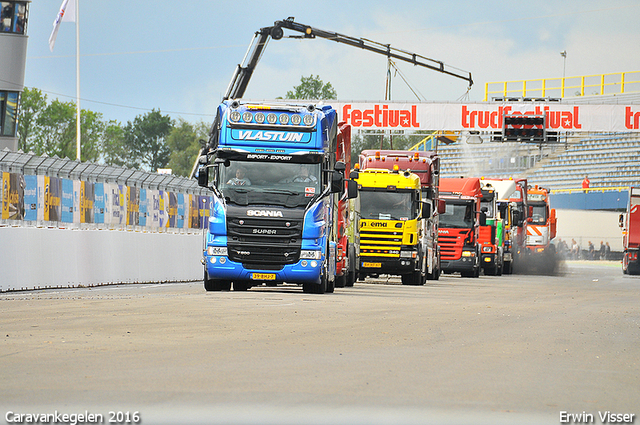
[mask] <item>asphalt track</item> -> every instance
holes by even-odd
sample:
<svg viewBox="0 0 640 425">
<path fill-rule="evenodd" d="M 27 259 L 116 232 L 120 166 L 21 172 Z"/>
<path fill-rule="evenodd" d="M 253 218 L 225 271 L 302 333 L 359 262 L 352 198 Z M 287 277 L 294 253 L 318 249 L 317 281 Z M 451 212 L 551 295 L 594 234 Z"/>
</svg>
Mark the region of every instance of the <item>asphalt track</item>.
<svg viewBox="0 0 640 425">
<path fill-rule="evenodd" d="M 516 275 L 496 277 L 462 278 L 458 275 L 445 275 L 437 282 L 418 287 L 402 286 L 397 278 L 369 280 L 323 295 L 303 294 L 299 286 L 253 288 L 246 292 L 205 293 L 201 283 L 177 283 L 0 293 L 0 423 L 16 423 L 17 414 L 101 414 L 106 424 L 112 416 L 138 413 L 142 424 L 554 424 L 564 423 L 562 414 L 592 414 L 597 424 L 601 412 L 639 415 L 640 405 L 640 277 L 623 276 L 618 262 L 573 262 L 565 265 L 561 276 Z"/>
</svg>

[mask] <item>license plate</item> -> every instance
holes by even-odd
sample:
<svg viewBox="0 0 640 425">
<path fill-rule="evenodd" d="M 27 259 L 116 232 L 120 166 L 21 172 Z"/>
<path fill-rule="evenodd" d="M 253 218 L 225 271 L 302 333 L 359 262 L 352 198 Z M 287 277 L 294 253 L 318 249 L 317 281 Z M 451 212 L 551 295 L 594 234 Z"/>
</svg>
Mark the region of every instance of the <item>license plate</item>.
<svg viewBox="0 0 640 425">
<path fill-rule="evenodd" d="M 275 274 L 259 273 L 252 273 L 252 279 L 255 280 L 274 280 L 276 279 L 276 275 Z"/>
<path fill-rule="evenodd" d="M 362 267 L 369 268 L 381 268 L 382 264 L 378 262 L 363 262 L 362 265 Z"/>
</svg>

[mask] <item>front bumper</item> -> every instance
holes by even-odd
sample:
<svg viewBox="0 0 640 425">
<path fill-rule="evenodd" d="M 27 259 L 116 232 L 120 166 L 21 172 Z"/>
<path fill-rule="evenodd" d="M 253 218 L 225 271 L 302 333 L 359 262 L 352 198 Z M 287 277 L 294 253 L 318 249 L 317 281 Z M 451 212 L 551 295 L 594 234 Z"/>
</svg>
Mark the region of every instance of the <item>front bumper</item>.
<svg viewBox="0 0 640 425">
<path fill-rule="evenodd" d="M 292 283 L 320 283 L 320 278 L 322 270 L 323 260 L 301 260 L 294 264 L 286 265 L 279 270 L 249 269 L 245 268 L 242 263 L 231 261 L 228 257 L 204 255 L 204 261 L 207 272 L 210 278 L 217 279 L 235 281 L 235 280 L 250 281 L 258 283 L 266 282 L 281 283 L 285 282 Z"/>
<path fill-rule="evenodd" d="M 399 258 L 377 257 L 360 257 L 359 268 L 359 273 L 368 275 L 377 274 L 386 274 L 399 275 L 411 273 L 419 270 L 419 263 L 417 259 L 411 258 Z"/>
<path fill-rule="evenodd" d="M 444 272 L 464 272 L 473 271 L 476 266 L 476 256 L 472 257 L 462 257 L 457 260 L 445 260 L 441 259 L 441 270 Z"/>
</svg>

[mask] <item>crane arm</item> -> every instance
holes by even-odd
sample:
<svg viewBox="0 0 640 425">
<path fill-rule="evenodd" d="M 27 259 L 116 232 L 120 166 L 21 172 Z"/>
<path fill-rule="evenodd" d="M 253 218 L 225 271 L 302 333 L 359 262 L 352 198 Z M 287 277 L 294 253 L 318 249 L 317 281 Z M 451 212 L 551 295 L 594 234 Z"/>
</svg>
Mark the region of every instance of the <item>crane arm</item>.
<svg viewBox="0 0 640 425">
<path fill-rule="evenodd" d="M 239 98 L 243 97 L 245 91 L 254 69 L 259 61 L 269 39 L 278 40 L 284 38 L 284 29 L 300 32 L 301 36 L 288 36 L 292 38 L 314 38 L 319 37 L 366 50 L 410 63 L 443 73 L 467 81 L 470 88 L 473 84 L 471 73 L 450 67 L 446 67 L 444 63 L 421 55 L 392 47 L 388 44 L 384 44 L 363 38 L 357 38 L 333 32 L 323 30 L 295 22 L 293 17 L 282 20 L 276 21 L 273 26 L 262 28 L 256 32 L 243 61 L 236 69 L 223 99 L 224 100 Z"/>
</svg>

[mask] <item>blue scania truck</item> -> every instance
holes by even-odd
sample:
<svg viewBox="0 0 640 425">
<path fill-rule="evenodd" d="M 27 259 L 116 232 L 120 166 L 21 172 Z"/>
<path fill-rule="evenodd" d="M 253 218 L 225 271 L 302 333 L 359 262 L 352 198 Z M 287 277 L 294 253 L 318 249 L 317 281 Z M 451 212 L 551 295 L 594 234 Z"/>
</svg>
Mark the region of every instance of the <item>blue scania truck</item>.
<svg viewBox="0 0 640 425">
<path fill-rule="evenodd" d="M 204 287 L 208 291 L 234 290 L 241 292 L 257 285 L 300 284 L 304 292 L 314 293 L 334 292 L 335 278 L 338 201 L 345 191 L 351 199 L 357 195 L 357 184 L 349 179 L 345 185 L 345 163 L 335 160 L 338 126 L 336 111 L 331 106 L 278 103 L 268 104 L 225 100 L 218 108 L 207 150 L 199 159 L 198 184 L 212 190 L 213 200 L 209 222 L 204 232 L 203 262 L 204 266 Z"/>
</svg>

